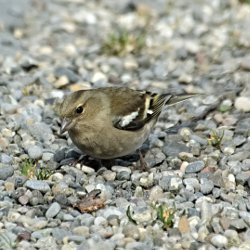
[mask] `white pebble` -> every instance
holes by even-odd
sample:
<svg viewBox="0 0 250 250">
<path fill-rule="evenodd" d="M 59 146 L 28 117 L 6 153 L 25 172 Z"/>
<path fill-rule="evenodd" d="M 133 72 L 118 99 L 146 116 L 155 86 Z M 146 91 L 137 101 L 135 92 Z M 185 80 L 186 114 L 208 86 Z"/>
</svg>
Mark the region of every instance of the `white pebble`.
<svg viewBox="0 0 250 250">
<path fill-rule="evenodd" d="M 250 98 L 248 97 L 241 96 L 241 97 L 236 98 L 235 103 L 235 108 L 238 110 L 245 112 L 250 112 Z"/>
<path fill-rule="evenodd" d="M 221 247 L 226 247 L 228 243 L 228 240 L 225 236 L 221 235 L 217 234 L 219 235 L 214 235 L 211 239 L 211 243 L 216 247 L 223 248 Z"/>
</svg>

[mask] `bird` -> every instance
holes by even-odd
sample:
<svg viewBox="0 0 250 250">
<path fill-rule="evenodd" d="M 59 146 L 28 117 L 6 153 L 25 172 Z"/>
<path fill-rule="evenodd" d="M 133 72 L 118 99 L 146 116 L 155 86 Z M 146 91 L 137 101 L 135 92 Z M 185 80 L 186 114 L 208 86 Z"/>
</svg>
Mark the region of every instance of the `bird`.
<svg viewBox="0 0 250 250">
<path fill-rule="evenodd" d="M 96 159 L 102 160 L 113 159 L 128 155 L 138 150 L 149 136 L 163 109 L 168 106 L 175 104 L 195 96 L 197 94 L 185 94 L 177 95 L 166 93 L 161 94 L 142 90 L 135 90 L 125 87 L 106 87 L 102 88 L 83 90 L 79 90 L 66 96 L 58 106 L 57 110 L 58 114 L 61 119 L 61 133 L 68 132 L 69 136 L 76 147 L 86 154 Z"/>
</svg>

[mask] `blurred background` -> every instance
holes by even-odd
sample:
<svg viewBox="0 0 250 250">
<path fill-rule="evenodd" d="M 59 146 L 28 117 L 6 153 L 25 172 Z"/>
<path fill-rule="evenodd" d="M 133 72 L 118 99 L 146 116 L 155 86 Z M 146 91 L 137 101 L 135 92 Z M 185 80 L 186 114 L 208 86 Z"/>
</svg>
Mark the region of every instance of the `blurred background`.
<svg viewBox="0 0 250 250">
<path fill-rule="evenodd" d="M 74 91 L 83 88 L 111 86 L 127 86 L 139 89 L 145 88 L 164 92 L 168 89 L 178 92 L 206 92 L 211 94 L 228 89 L 232 90 L 249 81 L 250 61 L 249 53 L 250 43 L 250 5 L 248 0 L 185 0 L 139 0 L 135 1 L 127 0 L 114 1 L 110 0 L 89 1 L 79 0 L 56 0 L 52 1 L 26 0 L 0 0 L 0 79 L 5 77 L 18 78 L 17 86 L 27 93 L 32 91 L 42 95 L 45 89 L 48 96 L 62 96 L 61 90 Z"/>
</svg>

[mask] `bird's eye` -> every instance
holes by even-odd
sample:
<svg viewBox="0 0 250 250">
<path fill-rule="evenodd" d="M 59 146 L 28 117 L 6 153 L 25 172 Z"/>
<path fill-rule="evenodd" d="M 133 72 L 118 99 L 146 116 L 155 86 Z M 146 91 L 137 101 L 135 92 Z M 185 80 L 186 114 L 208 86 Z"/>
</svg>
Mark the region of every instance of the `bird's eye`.
<svg viewBox="0 0 250 250">
<path fill-rule="evenodd" d="M 80 106 L 76 108 L 76 113 L 81 114 L 83 112 L 83 108 L 84 107 Z"/>
</svg>

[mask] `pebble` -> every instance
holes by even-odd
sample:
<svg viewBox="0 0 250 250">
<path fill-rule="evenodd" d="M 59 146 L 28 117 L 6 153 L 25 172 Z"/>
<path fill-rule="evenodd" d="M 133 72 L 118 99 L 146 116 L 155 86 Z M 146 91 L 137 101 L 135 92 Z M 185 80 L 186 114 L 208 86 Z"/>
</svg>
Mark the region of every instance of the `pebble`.
<svg viewBox="0 0 250 250">
<path fill-rule="evenodd" d="M 183 182 L 186 187 L 186 189 L 192 191 L 192 192 L 197 191 L 201 188 L 200 187 L 199 180 L 196 178 L 187 178 L 183 180 Z"/>
<path fill-rule="evenodd" d="M 34 145 L 32 147 L 31 145 L 28 149 L 28 154 L 30 158 L 36 160 L 41 158 L 43 154 L 43 149 L 41 147 Z"/>
<path fill-rule="evenodd" d="M 48 210 L 47 210 L 45 215 L 47 219 L 52 218 L 53 218 L 60 212 L 61 208 L 60 204 L 56 202 L 53 202 L 50 206 Z"/>
<path fill-rule="evenodd" d="M 0 161 L 4 164 L 10 164 L 12 161 L 13 160 L 12 157 L 4 153 L 3 152 L 0 156 Z"/>
<path fill-rule="evenodd" d="M 14 174 L 14 168 L 12 166 L 2 167 L 0 165 L 0 180 L 6 180 L 6 179 Z"/>
<path fill-rule="evenodd" d="M 167 191 L 169 190 L 170 182 L 172 177 L 170 176 L 163 176 L 159 181 L 159 186 L 164 190 L 162 191 Z"/>
<path fill-rule="evenodd" d="M 228 239 L 224 236 L 219 234 L 217 235 L 212 236 L 211 241 L 212 244 L 216 247 L 222 248 L 226 247 L 228 243 Z"/>
<path fill-rule="evenodd" d="M 121 166 L 112 166 L 112 169 L 111 167 L 112 171 L 120 173 L 118 172 L 128 172 L 126 173 L 131 174 L 131 172 L 132 172 L 130 168 Z"/>
<path fill-rule="evenodd" d="M 84 237 L 87 238 L 90 236 L 90 231 L 88 227 L 84 226 L 77 226 L 79 227 L 75 227 L 73 230 L 73 234 L 74 233 L 76 234 Z"/>
<path fill-rule="evenodd" d="M 63 148 L 55 152 L 54 157 L 54 161 L 59 162 L 61 162 L 64 158 L 65 160 L 66 150 L 68 149 L 65 148 Z"/>
<path fill-rule="evenodd" d="M 134 239 L 135 240 L 139 240 L 140 236 L 140 233 L 136 225 L 132 224 L 133 223 L 128 223 L 128 224 L 124 226 L 122 233 L 123 233 L 125 237 L 129 237 Z"/>
<path fill-rule="evenodd" d="M 94 173 L 96 171 L 94 169 L 87 166 L 83 165 L 81 168 L 83 172 L 90 175 Z"/>
<path fill-rule="evenodd" d="M 15 184 L 13 182 L 9 182 L 7 181 L 4 183 L 5 189 L 7 192 L 13 192 L 15 189 Z"/>
<path fill-rule="evenodd" d="M 159 148 L 154 148 L 152 149 L 146 153 L 145 157 L 144 158 L 145 162 L 146 162 L 148 167 L 151 168 L 157 165 L 158 165 L 164 161 L 166 157 Z"/>
<path fill-rule="evenodd" d="M 120 181 L 125 180 L 130 180 L 130 178 L 131 174 L 129 172 L 125 171 L 119 171 L 116 175 L 117 180 L 122 180 Z"/>
<path fill-rule="evenodd" d="M 42 160 L 45 162 L 47 162 L 53 159 L 54 155 L 53 153 L 45 152 L 42 154 Z"/>
<path fill-rule="evenodd" d="M 101 72 L 95 72 L 91 79 L 91 83 L 92 82 L 98 87 L 104 87 L 107 82 L 107 78 L 106 75 Z"/>
<path fill-rule="evenodd" d="M 154 182 L 154 175 L 155 174 L 151 173 L 146 177 L 141 177 L 139 181 L 139 183 L 142 187 L 147 188 L 149 188 L 153 186 Z"/>
<path fill-rule="evenodd" d="M 230 229 L 239 230 L 244 230 L 247 226 L 244 221 L 243 219 L 233 219 L 235 220 L 231 220 L 230 223 Z"/>
<path fill-rule="evenodd" d="M 182 186 L 182 179 L 178 177 L 172 177 L 170 180 L 169 188 L 170 192 L 171 190 L 175 191 L 180 189 Z"/>
<path fill-rule="evenodd" d="M 78 75 L 74 73 L 71 69 L 62 67 L 59 67 L 55 69 L 54 73 L 56 77 L 60 78 L 62 76 L 66 76 L 70 83 L 71 82 L 77 82 L 79 79 Z"/>
<path fill-rule="evenodd" d="M 250 177 L 250 173 L 242 172 L 241 172 L 237 174 L 235 178 L 237 183 L 242 184 L 240 185 L 245 185 L 249 179 Z"/>
<path fill-rule="evenodd" d="M 250 71 L 250 57 L 249 56 L 247 57 L 242 58 L 240 65 L 243 70 Z"/>
<path fill-rule="evenodd" d="M 209 180 L 205 178 L 201 178 L 200 181 L 200 189 L 202 193 L 206 195 L 212 192 L 213 188 L 214 188 L 214 184 L 213 181 Z"/>
<path fill-rule="evenodd" d="M 234 103 L 236 109 L 240 111 L 246 112 L 250 112 L 250 97 L 242 96 L 241 97 L 237 97 L 235 101 L 235 105 Z"/>
<path fill-rule="evenodd" d="M 156 201 L 164 197 L 163 189 L 159 186 L 158 185 L 153 187 L 152 188 L 150 192 L 149 199 L 152 202 Z"/>
<path fill-rule="evenodd" d="M 52 235 L 56 240 L 61 241 L 67 236 L 72 235 L 72 234 L 73 233 L 68 230 L 61 228 L 53 228 L 51 234 L 52 232 Z"/>
<path fill-rule="evenodd" d="M 163 153 L 168 156 L 173 156 L 171 157 L 177 156 L 180 154 L 178 153 L 185 152 L 189 152 L 189 148 L 184 144 L 176 142 L 168 142 L 168 144 L 167 142 L 163 148 Z"/>
<path fill-rule="evenodd" d="M 205 163 L 202 161 L 196 161 L 194 162 L 193 162 L 188 165 L 187 166 L 185 170 L 185 173 L 195 173 L 199 172 L 205 167 Z"/>
<path fill-rule="evenodd" d="M 25 184 L 26 187 L 31 189 L 33 190 L 37 190 L 42 192 L 45 193 L 50 190 L 50 186 L 44 181 L 38 180 L 27 180 Z"/>
<path fill-rule="evenodd" d="M 104 171 L 102 175 L 103 177 L 106 181 L 114 181 L 116 177 L 116 173 L 112 171 L 109 170 L 105 170 L 107 171 Z"/>
</svg>

